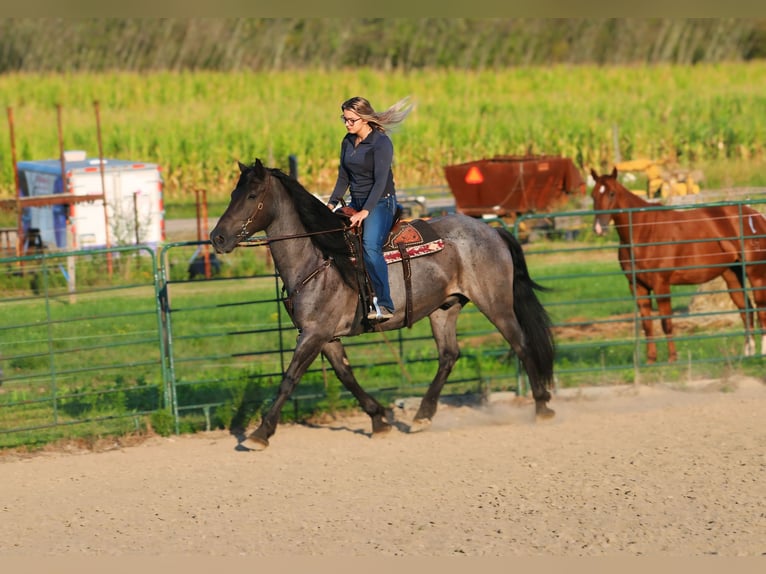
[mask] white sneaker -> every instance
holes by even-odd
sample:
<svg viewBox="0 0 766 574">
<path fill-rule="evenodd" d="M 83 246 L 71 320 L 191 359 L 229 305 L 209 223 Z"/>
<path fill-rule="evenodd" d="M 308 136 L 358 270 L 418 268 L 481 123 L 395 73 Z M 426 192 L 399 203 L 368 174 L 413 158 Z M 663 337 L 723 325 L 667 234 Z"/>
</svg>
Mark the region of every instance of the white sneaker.
<svg viewBox="0 0 766 574">
<path fill-rule="evenodd" d="M 368 320 L 379 321 L 383 321 L 392 318 L 394 314 L 393 311 L 384 306 L 380 306 L 380 314 L 377 313 L 375 309 L 370 310 L 367 316 Z"/>
</svg>

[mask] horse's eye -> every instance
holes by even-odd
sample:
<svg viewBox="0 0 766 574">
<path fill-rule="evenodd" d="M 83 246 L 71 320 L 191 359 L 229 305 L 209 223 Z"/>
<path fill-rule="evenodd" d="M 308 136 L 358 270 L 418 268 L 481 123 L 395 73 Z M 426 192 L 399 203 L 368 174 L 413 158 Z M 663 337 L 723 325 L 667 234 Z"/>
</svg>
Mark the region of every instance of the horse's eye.
<svg viewBox="0 0 766 574">
<path fill-rule="evenodd" d="M 254 193 L 252 193 L 248 195 L 248 199 L 254 199 L 256 198 L 256 194 Z"/>
</svg>

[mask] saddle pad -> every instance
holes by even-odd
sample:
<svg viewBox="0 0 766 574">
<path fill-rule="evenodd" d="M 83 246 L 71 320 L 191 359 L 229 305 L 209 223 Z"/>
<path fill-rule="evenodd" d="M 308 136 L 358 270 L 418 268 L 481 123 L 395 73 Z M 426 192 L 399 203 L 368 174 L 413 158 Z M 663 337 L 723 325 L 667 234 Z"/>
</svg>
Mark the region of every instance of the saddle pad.
<svg viewBox="0 0 766 574">
<path fill-rule="evenodd" d="M 431 226 L 424 220 L 417 219 L 407 222 L 403 222 L 392 230 L 386 243 L 383 247 L 384 255 L 387 264 L 401 261 L 402 257 L 399 247 L 403 245 L 409 258 L 413 258 L 430 254 L 440 251 L 444 246 L 444 241 L 436 234 Z"/>
</svg>

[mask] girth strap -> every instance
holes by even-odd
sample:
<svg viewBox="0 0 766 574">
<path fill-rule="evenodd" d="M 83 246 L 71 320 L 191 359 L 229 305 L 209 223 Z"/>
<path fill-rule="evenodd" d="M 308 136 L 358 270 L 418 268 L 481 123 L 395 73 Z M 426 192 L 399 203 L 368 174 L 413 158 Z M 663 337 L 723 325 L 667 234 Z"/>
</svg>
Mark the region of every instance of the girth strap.
<svg viewBox="0 0 766 574">
<path fill-rule="evenodd" d="M 413 311 L 411 271 L 411 265 L 409 253 L 408 253 L 406 244 L 400 243 L 398 246 L 398 250 L 400 254 L 403 271 L 403 275 L 405 286 L 405 291 L 406 295 L 405 300 L 405 323 L 408 328 L 411 328 L 413 324 Z"/>
</svg>

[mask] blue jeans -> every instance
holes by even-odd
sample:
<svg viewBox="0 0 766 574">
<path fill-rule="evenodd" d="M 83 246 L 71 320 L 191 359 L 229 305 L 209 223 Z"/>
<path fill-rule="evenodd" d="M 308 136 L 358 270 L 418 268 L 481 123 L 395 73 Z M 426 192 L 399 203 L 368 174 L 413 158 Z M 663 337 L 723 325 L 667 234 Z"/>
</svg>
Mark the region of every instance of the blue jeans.
<svg viewBox="0 0 766 574">
<path fill-rule="evenodd" d="M 392 195 L 379 200 L 368 216 L 364 219 L 362 236 L 363 250 L 363 256 L 367 272 L 370 277 L 374 293 L 378 301 L 378 305 L 386 307 L 393 311 L 394 305 L 391 299 L 387 265 L 384 258 L 382 248 L 387 238 L 392 226 L 397 203 L 395 197 Z M 349 205 L 357 210 L 361 210 L 363 206 L 352 200 Z"/>
</svg>

